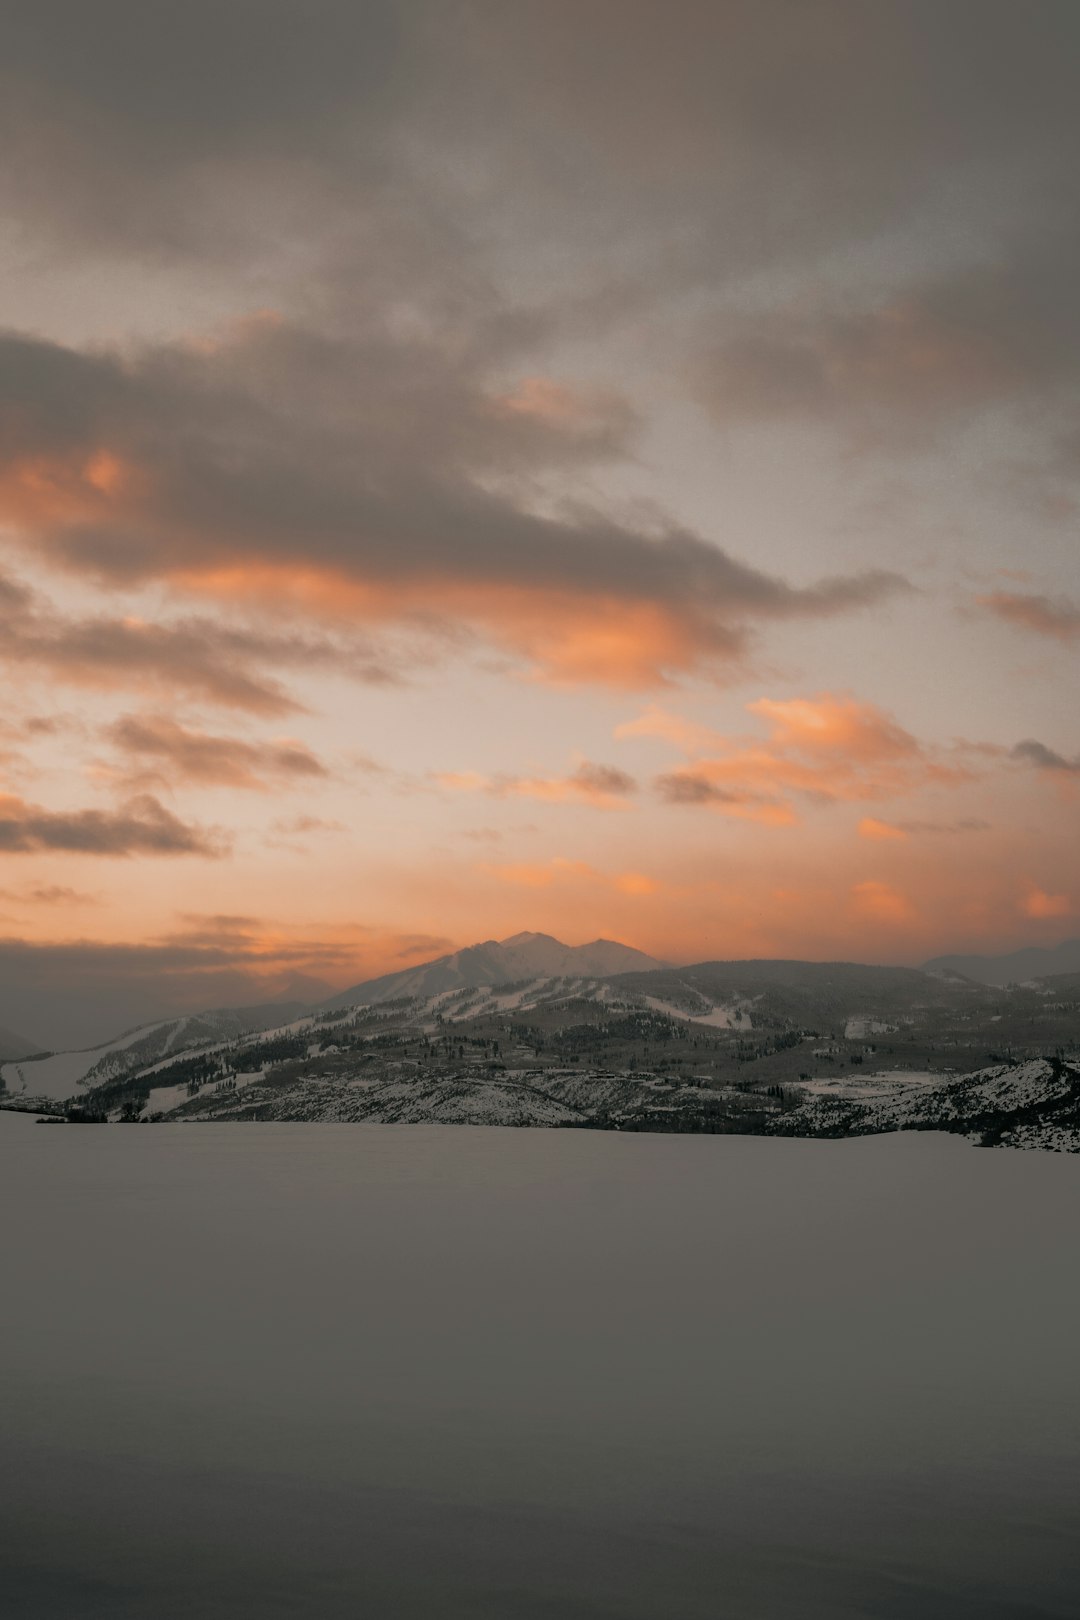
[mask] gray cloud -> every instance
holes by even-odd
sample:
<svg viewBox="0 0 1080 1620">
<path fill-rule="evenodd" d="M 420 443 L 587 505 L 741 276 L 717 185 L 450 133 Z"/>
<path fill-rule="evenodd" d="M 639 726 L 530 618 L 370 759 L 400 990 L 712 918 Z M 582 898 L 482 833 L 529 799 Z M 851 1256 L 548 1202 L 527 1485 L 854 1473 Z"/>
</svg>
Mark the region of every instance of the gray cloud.
<svg viewBox="0 0 1080 1620">
<path fill-rule="evenodd" d="M 323 168 L 349 175 L 352 188 L 376 188 L 387 172 L 378 154 L 399 56 L 397 7 L 371 0 L 357 6 L 340 0 L 270 0 L 269 4 L 238 0 L 223 8 L 198 0 L 171 13 L 130 0 L 103 0 L 92 14 L 75 0 L 48 0 L 38 8 L 23 8 L 8 20 L 0 79 L 8 204 L 41 225 L 64 229 L 92 247 L 120 244 L 147 252 L 219 254 L 270 231 L 272 180 L 297 199 Z M 247 189 L 249 209 L 229 208 Z"/>
<path fill-rule="evenodd" d="M 584 229 L 586 250 L 662 233 L 676 252 L 687 239 L 722 272 L 750 243 L 760 257 L 847 223 L 856 234 L 908 199 L 922 198 L 949 164 L 971 171 L 974 152 L 996 168 L 1026 158 L 1042 181 L 1066 168 L 1076 120 L 1073 71 L 1080 30 L 1071 0 L 1041 0 L 1021 13 L 1007 0 L 913 0 L 890 5 L 834 0 L 793 7 L 782 0 L 673 0 L 661 10 L 648 0 L 516 0 L 465 0 L 451 8 L 424 0 L 268 0 L 224 6 L 193 0 L 168 18 L 134 0 L 45 0 L 10 20 L 0 74 L 11 200 L 36 219 L 62 220 L 86 239 L 162 243 L 172 252 L 194 234 L 205 254 L 246 233 L 271 235 L 270 194 L 292 216 L 305 190 L 318 201 L 309 229 L 374 205 L 385 218 L 406 192 L 414 212 L 433 168 L 451 188 L 454 170 L 500 179 L 499 195 L 520 198 L 516 218 L 534 211 L 541 240 L 555 227 Z"/>
<path fill-rule="evenodd" d="M 720 787 L 689 768 L 676 772 L 660 774 L 654 778 L 654 786 L 660 797 L 667 803 L 678 805 L 705 805 L 709 804 L 742 805 L 761 801 L 748 794 Z"/>
<path fill-rule="evenodd" d="M 119 750 L 137 760 L 155 762 L 168 779 L 210 785 L 263 790 L 273 782 L 284 783 L 316 780 L 329 774 L 322 762 L 303 744 L 293 741 L 263 743 L 188 729 L 169 717 L 160 715 L 123 715 L 108 728 L 107 736 Z"/>
<path fill-rule="evenodd" d="M 803 591 L 740 561 L 747 540 L 617 522 L 584 502 L 597 463 L 633 454 L 638 413 L 614 391 L 522 396 L 521 380 L 549 367 L 561 336 L 590 339 L 629 318 L 658 332 L 649 362 L 675 376 L 694 347 L 697 390 L 721 419 L 802 416 L 886 431 L 1075 385 L 1080 339 L 1072 290 L 1080 270 L 1070 171 L 1080 125 L 1074 82 L 1080 15 L 1071 0 L 1043 0 L 1021 13 L 1007 0 L 904 3 L 677 0 L 660 10 L 648 0 L 352 4 L 352 0 L 221 7 L 195 0 L 165 23 L 131 0 L 50 2 L 21 14 L 4 48 L 7 196 L 29 242 L 61 230 L 83 247 L 195 277 L 227 260 L 228 308 L 273 303 L 286 317 L 202 345 L 83 352 L 8 339 L 0 372 L 13 380 L 0 425 L 14 455 L 55 457 L 69 481 L 105 445 L 135 470 L 129 487 L 34 518 L 28 540 L 51 558 L 112 583 L 299 562 L 363 587 L 393 623 L 481 633 L 545 662 L 520 623 L 524 595 L 549 592 L 620 609 L 651 602 L 674 624 L 683 662 L 739 663 L 762 620 L 873 603 L 896 582 L 872 574 Z M 663 678 L 680 660 L 652 649 L 641 679 Z M 469 619 L 451 594 L 473 593 Z"/>
<path fill-rule="evenodd" d="M 1080 774 L 1080 757 L 1069 759 L 1035 739 L 1026 739 L 1016 744 L 1012 750 L 1011 757 L 1019 762 L 1029 764 L 1041 770 L 1073 774 Z"/>
<path fill-rule="evenodd" d="M 920 287 L 861 311 L 795 316 L 780 312 L 748 332 L 739 333 L 704 358 L 699 373 L 702 398 L 720 419 L 776 418 L 791 415 L 846 418 L 874 410 L 886 415 L 920 418 L 1010 400 L 1077 377 L 1078 367 L 1069 333 L 1072 326 L 1080 333 L 1072 295 L 1080 244 L 1069 242 L 1050 275 L 1034 274 L 1005 283 L 997 276 L 962 274 L 946 283 Z"/>
<path fill-rule="evenodd" d="M 585 792 L 619 797 L 631 795 L 637 791 L 637 782 L 632 776 L 614 766 L 585 762 L 574 771 L 569 780 L 580 787 Z"/>
<path fill-rule="evenodd" d="M 6 794 L 0 797 L 0 854 L 30 854 L 48 851 L 110 857 L 191 855 L 218 859 L 227 849 L 219 835 L 182 821 L 151 795 L 138 795 L 117 812 L 90 809 L 57 813 Z"/>
<path fill-rule="evenodd" d="M 997 592 L 977 598 L 978 605 L 1013 626 L 1056 639 L 1070 641 L 1080 636 L 1080 607 L 1064 596 L 1053 600 L 1037 593 Z"/>
<path fill-rule="evenodd" d="M 39 594 L 0 572 L 0 659 L 78 686 L 126 686 L 149 681 L 170 695 L 180 691 L 213 703 L 268 716 L 296 712 L 302 707 L 264 667 L 328 668 L 372 684 L 390 683 L 398 676 L 356 637 L 346 640 L 225 624 L 207 615 L 183 617 L 171 623 L 101 615 L 76 617 L 59 613 Z M 43 733 L 56 728 L 58 720 L 43 718 L 26 723 L 28 730 Z"/>
<path fill-rule="evenodd" d="M 546 645 L 563 615 L 656 610 L 666 623 L 626 676 L 643 685 L 693 666 L 742 666 L 762 622 L 869 606 L 899 587 L 894 575 L 866 573 L 801 589 L 747 562 L 748 539 L 617 521 L 586 500 L 596 464 L 633 454 L 638 411 L 614 390 L 530 395 L 520 383 L 550 365 L 561 338 L 594 340 L 623 322 L 658 332 L 649 363 L 680 376 L 693 348 L 697 392 L 722 421 L 799 416 L 886 430 L 1076 384 L 1078 237 L 1071 225 L 1080 13 L 1072 0 L 956 0 L 868 6 L 861 0 L 725 0 L 517 1 L 463 0 L 451 8 L 424 0 L 240 0 L 225 8 L 194 0 L 166 19 L 135 0 L 46 0 L 11 21 L 0 66 L 0 185 L 24 251 L 55 263 L 58 232 L 70 266 L 100 252 L 189 289 L 216 275 L 212 308 L 271 304 L 286 316 L 196 344 L 78 350 L 10 336 L 0 347 L 0 443 L 46 469 L 32 514 L 17 489 L 8 517 L 35 553 L 113 586 L 232 570 L 236 577 L 309 566 L 328 602 L 341 581 L 363 591 L 369 613 L 414 635 L 482 636 L 555 673 L 579 675 L 589 662 Z M 186 670 L 187 690 L 269 714 L 291 702 L 267 661 L 211 637 L 184 652 L 170 626 L 132 629 L 85 624 L 69 664 L 117 681 L 124 671 Z M 109 492 L 86 482 L 103 447 L 130 473 Z M 25 661 L 67 655 L 24 634 Z M 393 667 L 372 653 L 367 678 L 392 677 Z"/>
<path fill-rule="evenodd" d="M 68 907 L 72 906 L 97 905 L 101 903 L 100 897 L 78 891 L 70 887 L 56 884 L 36 884 L 30 883 L 13 890 L 7 889 L 0 890 L 0 897 L 16 903 Z"/>
<path fill-rule="evenodd" d="M 322 611 L 341 611 L 341 581 L 360 588 L 357 610 L 399 623 L 472 622 L 519 648 L 561 631 L 537 606 L 537 592 L 567 604 L 664 615 L 669 626 L 659 649 L 642 648 L 654 679 L 666 666 L 742 658 L 753 621 L 837 613 L 875 602 L 903 585 L 893 573 L 869 572 L 797 587 L 744 563 L 694 533 L 673 526 L 656 534 L 630 528 L 582 504 L 546 514 L 534 510 L 535 486 L 517 487 L 516 478 L 567 468 L 597 454 L 595 401 L 534 388 L 495 392 L 477 363 L 445 356 L 436 345 L 375 340 L 347 344 L 275 323 L 255 323 L 207 354 L 163 345 L 132 358 L 84 353 L 12 334 L 0 341 L 0 417 L 7 470 L 14 473 L 26 458 L 54 473 L 38 472 L 40 499 L 30 512 L 16 504 L 9 518 L 35 553 L 113 584 L 235 574 L 257 593 L 260 570 L 284 571 L 283 590 L 303 604 L 305 589 L 317 589 Z M 598 449 L 609 450 L 606 426 Z"/>
</svg>

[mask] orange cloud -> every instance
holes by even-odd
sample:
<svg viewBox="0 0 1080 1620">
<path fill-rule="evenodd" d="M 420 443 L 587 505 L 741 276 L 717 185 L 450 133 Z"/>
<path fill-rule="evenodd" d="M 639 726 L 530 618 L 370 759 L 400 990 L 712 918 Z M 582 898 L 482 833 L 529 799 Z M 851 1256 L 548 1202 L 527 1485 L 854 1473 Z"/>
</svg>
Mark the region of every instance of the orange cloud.
<svg viewBox="0 0 1080 1620">
<path fill-rule="evenodd" d="M 901 827 L 873 818 L 863 818 L 859 823 L 858 832 L 861 837 L 872 840 L 883 841 L 891 840 L 902 841 L 907 839 L 908 833 Z"/>
<path fill-rule="evenodd" d="M 867 801 L 911 793 L 928 785 L 958 786 L 974 778 L 967 751 L 959 746 L 946 755 L 926 748 L 884 711 L 846 696 L 824 693 L 812 699 L 775 700 L 764 697 L 747 705 L 747 711 L 767 722 L 770 734 L 766 740 L 729 737 L 663 712 L 654 706 L 637 720 L 618 727 L 617 736 L 647 735 L 663 737 L 693 756 L 690 764 L 656 777 L 656 786 L 668 803 L 709 806 L 726 814 L 774 825 L 792 825 L 797 819 L 790 799 L 794 796 L 818 803 Z M 862 836 L 888 837 L 882 822 L 870 822 Z"/>
<path fill-rule="evenodd" d="M 640 716 L 634 720 L 618 724 L 613 733 L 617 740 L 641 736 L 659 738 L 670 742 L 688 754 L 705 753 L 725 739 L 713 729 L 664 710 L 658 704 L 649 704 Z"/>
<path fill-rule="evenodd" d="M 614 880 L 615 887 L 622 893 L 633 896 L 651 895 L 660 891 L 662 886 L 658 881 L 642 873 L 632 871 L 628 871 L 618 875 Z"/>
<path fill-rule="evenodd" d="M 865 880 L 854 885 L 851 891 L 852 907 L 859 916 L 887 924 L 904 924 L 914 920 L 916 913 L 911 901 L 899 890 L 881 881 Z"/>
<path fill-rule="evenodd" d="M 780 701 L 762 698 L 747 705 L 748 712 L 760 715 L 770 723 L 772 745 L 780 749 L 789 748 L 805 753 L 839 756 L 846 760 L 866 761 L 912 757 L 920 752 L 918 742 L 888 715 L 873 705 L 860 703 L 852 698 L 824 694 L 816 698 Z"/>
<path fill-rule="evenodd" d="M 1048 893 L 1036 887 L 1032 887 L 1022 901 L 1021 908 L 1025 915 L 1034 919 L 1049 919 L 1065 917 L 1071 915 L 1073 909 L 1071 901 L 1066 895 Z"/>
<path fill-rule="evenodd" d="M 91 353 L 15 334 L 0 335 L 0 411 L 6 426 L 0 453 L 0 519 L 36 558 L 116 586 L 159 581 L 250 606 L 260 598 L 349 624 L 392 625 L 403 634 L 474 635 L 526 662 L 540 679 L 644 687 L 703 666 L 718 674 L 744 663 L 755 632 L 765 622 L 825 617 L 872 605 L 905 585 L 896 575 L 873 572 L 796 587 L 732 557 L 718 545 L 669 521 L 633 526 L 580 503 L 543 511 L 535 495 L 551 477 L 562 491 L 572 470 L 622 452 L 634 412 L 613 393 L 575 389 L 534 376 L 497 395 L 481 362 L 402 334 L 334 341 L 285 320 L 239 322 L 209 345 L 181 343 Z"/>
<path fill-rule="evenodd" d="M 521 588 L 429 570 L 404 580 L 361 579 L 336 567 L 254 562 L 240 566 L 183 567 L 172 574 L 173 581 L 192 593 L 249 605 L 254 601 L 274 610 L 286 604 L 324 620 L 394 627 L 404 625 L 440 636 L 455 626 L 467 627 L 513 656 L 527 661 L 531 678 L 557 686 L 595 684 L 630 690 L 669 685 L 673 677 L 688 674 L 705 662 L 734 666 L 745 656 L 749 639 L 746 629 L 712 623 L 708 612 L 692 605 L 542 587 Z"/>
</svg>

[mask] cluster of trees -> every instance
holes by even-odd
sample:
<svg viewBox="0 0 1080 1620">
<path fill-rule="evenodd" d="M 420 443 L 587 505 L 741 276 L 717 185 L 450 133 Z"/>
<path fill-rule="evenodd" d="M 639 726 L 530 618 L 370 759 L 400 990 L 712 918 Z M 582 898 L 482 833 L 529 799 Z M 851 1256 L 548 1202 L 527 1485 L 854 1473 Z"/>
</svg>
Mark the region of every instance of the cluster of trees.
<svg viewBox="0 0 1080 1620">
<path fill-rule="evenodd" d="M 764 1041 L 752 1042 L 739 1040 L 736 1044 L 735 1051 L 736 1059 L 740 1062 L 756 1061 L 784 1050 L 798 1046 L 803 1038 L 799 1030 L 787 1030 L 768 1037 Z"/>
</svg>

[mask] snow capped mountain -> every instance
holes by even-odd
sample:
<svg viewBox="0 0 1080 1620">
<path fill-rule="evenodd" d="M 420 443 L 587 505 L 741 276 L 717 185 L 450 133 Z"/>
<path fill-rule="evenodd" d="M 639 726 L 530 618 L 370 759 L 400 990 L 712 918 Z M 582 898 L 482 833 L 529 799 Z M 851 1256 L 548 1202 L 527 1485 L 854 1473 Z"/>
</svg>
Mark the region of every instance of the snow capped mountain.
<svg viewBox="0 0 1080 1620">
<path fill-rule="evenodd" d="M 569 946 L 546 934 L 523 932 L 502 941 L 489 940 L 460 950 L 428 963 L 358 984 L 326 1001 L 325 1010 L 375 1004 L 404 997 L 423 999 L 466 988 L 495 987 L 524 980 L 563 978 L 608 978 L 622 973 L 652 971 L 665 965 L 642 952 L 618 942 L 600 939 L 580 946 Z"/>
<path fill-rule="evenodd" d="M 0 1076 L 9 1099 L 17 1103 L 37 1097 L 61 1102 L 81 1090 L 128 1073 L 147 1071 L 173 1056 L 197 1050 L 214 1050 L 241 1035 L 282 1030 L 315 1010 L 311 1001 L 289 999 L 288 992 L 328 989 L 317 980 L 295 978 L 273 1001 L 250 1007 L 214 1009 L 146 1024 L 92 1049 L 54 1053 L 46 1058 L 27 1061 L 24 1054 L 39 1048 L 12 1036 L 13 1051 L 5 1051 L 0 1029 Z M 503 941 L 486 941 L 422 965 L 354 986 L 322 1003 L 323 1011 L 371 1005 L 406 997 L 422 1003 L 457 992 L 529 981 L 539 998 L 564 981 L 563 990 L 597 988 L 596 981 L 622 973 L 650 971 L 665 965 L 629 946 L 602 939 L 580 946 L 568 946 L 546 934 L 523 932 Z"/>
</svg>

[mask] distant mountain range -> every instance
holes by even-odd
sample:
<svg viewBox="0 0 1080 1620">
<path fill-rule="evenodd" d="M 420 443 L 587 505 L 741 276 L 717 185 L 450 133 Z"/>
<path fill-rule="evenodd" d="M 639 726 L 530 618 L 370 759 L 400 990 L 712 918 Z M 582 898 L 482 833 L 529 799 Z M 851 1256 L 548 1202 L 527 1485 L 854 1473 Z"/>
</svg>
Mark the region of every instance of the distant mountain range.
<svg viewBox="0 0 1080 1620">
<path fill-rule="evenodd" d="M 284 1003 L 225 1009 L 147 1025 L 95 1050 L 4 1062 L 5 1106 L 43 1111 L 65 1121 L 253 1121 L 534 1126 L 832 1137 L 901 1129 L 955 1130 L 983 1144 L 1080 1152 L 1080 973 L 1032 975 L 1032 969 L 1069 961 L 1067 950 L 974 960 L 1015 981 L 1018 958 L 1025 981 L 999 986 L 960 971 L 967 958 L 946 959 L 929 970 L 850 963 L 767 959 L 666 966 L 630 947 L 602 939 L 574 948 L 544 934 L 527 933 L 474 946 L 352 987 L 316 1007 Z"/>
<path fill-rule="evenodd" d="M 489 940 L 331 994 L 319 980 L 292 981 L 279 1000 L 154 1020 L 91 1049 L 32 1057 L 34 1043 L 0 1029 L 0 1077 L 8 1106 L 95 1098 L 91 1105 L 117 1118 L 133 1099 L 151 1112 L 211 1117 L 200 1097 L 212 1095 L 211 1111 L 259 1108 L 264 1118 L 471 1119 L 478 1123 L 566 1123 L 579 1118 L 607 1119 L 621 1095 L 636 1128 L 700 1128 L 701 1107 L 729 1113 L 771 1107 L 792 1088 L 811 1099 L 819 1082 L 832 1089 L 838 1065 L 872 1063 L 944 1075 L 1076 1049 L 1080 1043 L 1080 970 L 1080 941 L 999 956 L 939 957 L 922 969 L 794 960 L 711 961 L 675 968 L 623 943 L 602 939 L 573 947 L 543 933 L 525 932 L 500 941 Z M 561 1099 L 554 1113 L 550 1087 L 521 1080 L 522 1065 L 572 1073 L 556 1083 Z M 677 1105 L 668 1094 L 671 1060 L 694 1068 L 693 1085 Z M 478 1115 L 462 1092 L 482 1080 L 487 1099 Z"/>
<path fill-rule="evenodd" d="M 1023 983 L 1050 976 L 1080 972 L 1080 939 L 1070 939 L 1052 947 L 1028 947 L 1000 955 L 959 954 L 937 957 L 924 964 L 924 971 L 931 974 L 953 973 L 989 985 L 1003 986 L 1012 983 Z"/>
</svg>

